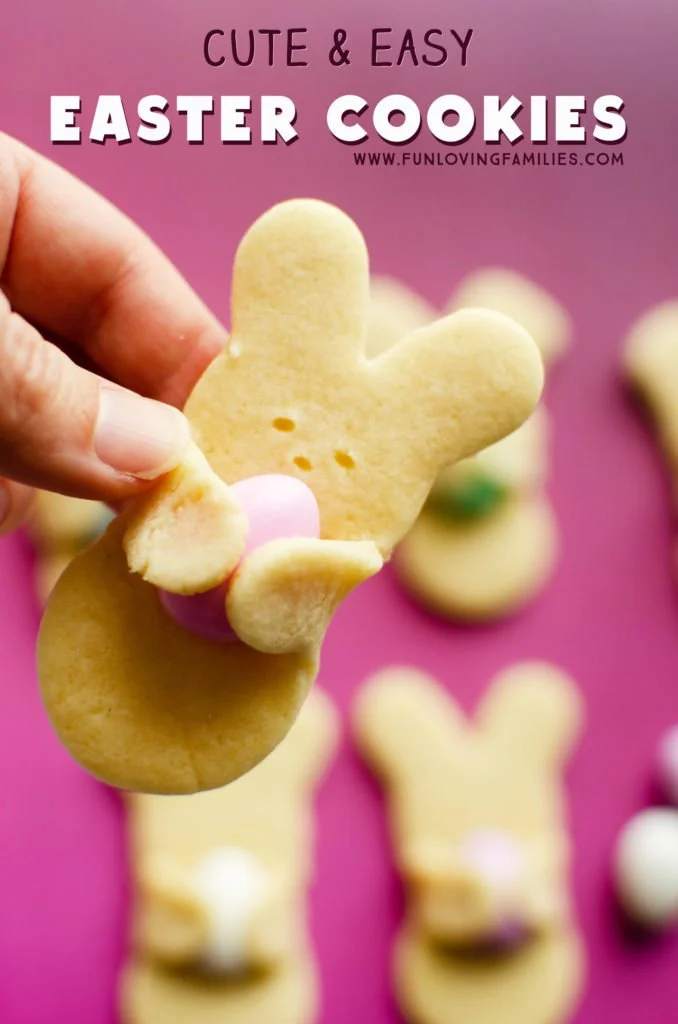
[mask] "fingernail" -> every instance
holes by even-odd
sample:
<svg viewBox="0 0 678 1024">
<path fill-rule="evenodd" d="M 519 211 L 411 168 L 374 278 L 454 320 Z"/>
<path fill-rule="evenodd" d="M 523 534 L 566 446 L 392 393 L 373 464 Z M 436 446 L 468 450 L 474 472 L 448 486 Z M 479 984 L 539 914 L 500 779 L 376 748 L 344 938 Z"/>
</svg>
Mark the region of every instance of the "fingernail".
<svg viewBox="0 0 678 1024">
<path fill-rule="evenodd" d="M 100 386 L 99 413 L 94 436 L 94 450 L 100 460 L 117 471 L 143 479 L 152 479 L 174 468 L 180 461 L 190 441 L 190 427 L 184 415 L 174 407 L 141 396 L 122 388 L 105 383 Z"/>
<path fill-rule="evenodd" d="M 0 528 L 9 515 L 11 503 L 9 490 L 3 482 L 0 482 Z"/>
</svg>

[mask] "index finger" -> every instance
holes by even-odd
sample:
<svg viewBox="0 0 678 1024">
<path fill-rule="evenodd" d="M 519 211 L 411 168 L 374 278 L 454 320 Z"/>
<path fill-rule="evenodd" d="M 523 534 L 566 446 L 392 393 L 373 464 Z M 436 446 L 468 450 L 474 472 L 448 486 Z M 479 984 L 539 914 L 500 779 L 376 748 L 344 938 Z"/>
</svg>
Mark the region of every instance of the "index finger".
<svg viewBox="0 0 678 1024">
<path fill-rule="evenodd" d="M 47 159 L 0 132 L 0 285 L 16 312 L 45 331 L 53 333 L 78 346 L 105 374 L 131 390 L 176 405 L 183 405 L 197 379 L 225 344 L 226 332 L 171 263 L 137 226 L 99 194 Z"/>
</svg>

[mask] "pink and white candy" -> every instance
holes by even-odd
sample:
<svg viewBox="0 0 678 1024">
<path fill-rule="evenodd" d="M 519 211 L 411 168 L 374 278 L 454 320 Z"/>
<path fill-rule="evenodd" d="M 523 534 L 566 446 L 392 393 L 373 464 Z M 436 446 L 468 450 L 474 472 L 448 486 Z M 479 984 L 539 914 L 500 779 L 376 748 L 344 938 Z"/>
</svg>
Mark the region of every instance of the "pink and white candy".
<svg viewBox="0 0 678 1024">
<path fill-rule="evenodd" d="M 500 911 L 491 930 L 482 940 L 482 945 L 498 949 L 512 949 L 522 944 L 528 936 L 528 928 L 518 909 L 519 901 L 527 868 L 524 849 L 512 836 L 500 830 L 482 829 L 469 834 L 462 843 L 459 852 L 464 861 L 482 881 Z"/>
<path fill-rule="evenodd" d="M 232 485 L 231 492 L 241 504 L 248 523 L 248 531 L 245 545 L 239 564 L 258 547 L 277 539 L 299 537 L 318 538 L 320 534 L 320 514 L 317 501 L 311 489 L 302 480 L 283 474 L 269 474 L 248 478 Z M 228 621 L 225 608 L 225 598 L 233 573 L 219 586 L 203 594 L 184 596 L 160 591 L 160 600 L 167 613 L 185 629 L 213 641 L 226 642 L 238 639 Z"/>
</svg>

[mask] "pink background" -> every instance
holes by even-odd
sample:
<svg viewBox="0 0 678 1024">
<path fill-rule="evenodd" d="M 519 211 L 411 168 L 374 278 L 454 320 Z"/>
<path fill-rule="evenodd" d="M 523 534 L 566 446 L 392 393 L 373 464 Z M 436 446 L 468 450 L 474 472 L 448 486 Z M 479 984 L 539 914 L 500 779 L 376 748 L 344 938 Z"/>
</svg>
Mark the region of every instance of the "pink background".
<svg viewBox="0 0 678 1024">
<path fill-rule="evenodd" d="M 356 218 L 366 233 L 375 270 L 397 275 L 441 303 L 461 274 L 487 263 L 512 265 L 549 287 L 570 309 L 576 324 L 575 347 L 553 383 L 550 399 L 556 427 L 551 488 L 563 533 L 563 558 L 547 593 L 521 617 L 492 629 L 466 631 L 441 624 L 413 607 L 387 571 L 353 596 L 339 614 L 327 642 L 321 679 L 346 712 L 364 674 L 388 662 L 411 662 L 436 672 L 467 707 L 473 706 L 491 674 L 516 658 L 551 658 L 576 674 L 588 704 L 588 730 L 570 773 L 577 901 L 590 952 L 590 983 L 577 1022 L 635 1024 L 678 1019 L 678 943 L 671 936 L 643 946 L 626 941 L 614 917 L 607 881 L 610 849 L 620 824 L 648 798 L 650 765 L 658 732 L 677 718 L 678 602 L 671 573 L 672 535 L 668 488 L 652 441 L 619 382 L 618 357 L 623 334 L 638 313 L 678 288 L 678 205 L 675 200 L 676 116 L 675 35 L 678 17 L 663 0 L 553 0 L 478 0 L 471 2 L 348 0 L 339 3 L 249 1 L 231 21 L 234 4 L 169 2 L 8 0 L 3 6 L 0 46 L 0 122 L 4 129 L 47 153 L 49 93 L 81 93 L 87 106 L 100 93 L 121 93 L 133 104 L 145 93 L 288 93 L 298 101 L 300 141 L 292 147 L 187 146 L 178 129 L 167 146 L 52 147 L 51 155 L 117 202 L 161 244 L 208 302 L 227 320 L 229 270 L 235 243 L 251 220 L 273 201 L 305 193 L 336 201 Z M 115 796 L 88 780 L 60 749 L 40 708 L 32 658 L 38 615 L 32 594 L 27 550 L 18 539 L 0 543 L 0 983 L 0 1020 L 7 1024 L 107 1024 L 114 1020 L 115 978 L 124 950 L 126 873 L 122 816 Z M 474 99 L 486 93 L 619 93 L 625 98 L 629 129 L 624 168 L 355 169 L 351 152 L 328 137 L 323 110 L 338 93 L 360 92 L 373 101 L 393 91 L 426 100 L 452 90 Z M 389 948 L 400 911 L 399 889 L 390 864 L 381 797 L 346 743 L 320 797 L 318 879 L 312 902 L 313 925 L 324 979 L 324 1024 L 389 1024 L 399 1019 L 388 993 Z M 202 37 L 210 27 L 309 26 L 312 69 L 210 69 L 201 61 Z M 475 28 L 465 71 L 452 61 L 442 69 L 365 69 L 370 26 L 437 27 Z M 344 26 L 355 44 L 351 68 L 329 69 L 324 58 L 335 26 Z"/>
</svg>

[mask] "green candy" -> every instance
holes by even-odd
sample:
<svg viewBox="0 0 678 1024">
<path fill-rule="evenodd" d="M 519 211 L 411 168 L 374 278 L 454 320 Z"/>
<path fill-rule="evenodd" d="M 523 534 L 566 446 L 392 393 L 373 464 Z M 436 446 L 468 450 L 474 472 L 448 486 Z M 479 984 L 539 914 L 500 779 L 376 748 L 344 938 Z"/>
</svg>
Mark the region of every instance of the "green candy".
<svg viewBox="0 0 678 1024">
<path fill-rule="evenodd" d="M 484 518 L 504 503 L 508 494 L 507 488 L 495 479 L 489 476 L 478 474 L 466 478 L 457 483 L 436 489 L 431 493 L 426 505 L 427 510 L 445 519 L 455 521 L 470 521 Z"/>
</svg>

